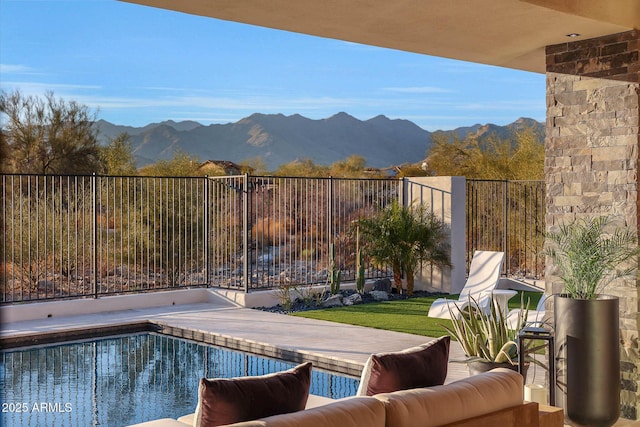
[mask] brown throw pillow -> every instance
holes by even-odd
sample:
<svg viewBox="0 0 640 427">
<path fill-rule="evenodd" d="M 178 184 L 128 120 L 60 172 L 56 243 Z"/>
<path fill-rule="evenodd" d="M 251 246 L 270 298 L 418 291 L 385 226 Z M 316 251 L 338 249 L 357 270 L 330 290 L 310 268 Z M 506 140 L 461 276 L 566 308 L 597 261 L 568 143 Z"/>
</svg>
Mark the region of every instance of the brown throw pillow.
<svg viewBox="0 0 640 427">
<path fill-rule="evenodd" d="M 369 396 L 401 390 L 439 385 L 444 383 L 447 374 L 450 336 L 444 336 L 426 344 L 395 353 L 381 353 L 370 356 L 366 363 L 361 376 L 361 382 L 357 394 Z"/>
<path fill-rule="evenodd" d="M 304 410 L 308 398 L 311 378 L 312 363 L 308 362 L 286 371 L 262 376 L 227 379 L 210 379 L 202 378 L 199 385 L 198 405 L 195 416 L 195 427 L 211 427 L 258 419 L 274 415 Z"/>
</svg>

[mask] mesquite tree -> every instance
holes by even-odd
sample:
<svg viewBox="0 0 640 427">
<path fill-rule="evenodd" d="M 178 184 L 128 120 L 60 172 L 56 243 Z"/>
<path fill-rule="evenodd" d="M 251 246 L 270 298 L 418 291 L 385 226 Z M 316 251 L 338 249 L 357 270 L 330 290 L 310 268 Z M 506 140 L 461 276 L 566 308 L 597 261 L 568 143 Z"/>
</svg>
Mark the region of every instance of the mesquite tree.
<svg viewBox="0 0 640 427">
<path fill-rule="evenodd" d="M 17 90 L 11 93 L 2 91 L 0 95 L 0 112 L 4 117 L 2 128 L 2 144 L 7 154 L 3 169 L 8 172 L 44 174 L 80 174 L 102 172 L 101 152 L 97 137 L 97 130 L 94 125 L 95 121 L 95 114 L 89 111 L 88 107 L 73 101 L 68 102 L 55 97 L 50 91 L 44 97 L 26 96 Z"/>
</svg>

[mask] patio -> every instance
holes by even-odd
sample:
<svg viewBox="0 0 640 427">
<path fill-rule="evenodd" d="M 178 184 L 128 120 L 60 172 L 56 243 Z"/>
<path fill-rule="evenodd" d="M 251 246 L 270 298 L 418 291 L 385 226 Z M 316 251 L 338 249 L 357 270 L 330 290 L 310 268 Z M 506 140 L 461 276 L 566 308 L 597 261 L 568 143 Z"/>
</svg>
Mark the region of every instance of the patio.
<svg viewBox="0 0 640 427">
<path fill-rule="evenodd" d="M 300 353 L 305 360 L 310 360 L 318 367 L 359 377 L 361 369 L 371 353 L 397 351 L 423 343 L 430 339 L 420 336 L 340 324 L 338 328 L 333 323 L 271 313 L 242 307 L 228 298 L 228 292 L 209 290 L 214 295 L 211 301 L 172 305 L 167 299 L 167 306 L 139 308 L 90 314 L 81 314 L 5 323 L 0 334 L 0 339 L 24 339 L 36 337 L 42 334 L 63 334 L 75 330 L 89 332 L 103 328 L 145 321 L 163 326 L 166 332 L 187 338 L 196 337 L 199 333 L 214 336 L 214 344 L 275 357 L 283 357 L 292 352 Z M 465 364 L 451 362 L 449 366 L 448 382 L 468 376 Z M 450 360 L 463 359 L 462 348 L 456 343 L 451 343 Z M 88 331 L 87 325 L 92 325 Z"/>
<path fill-rule="evenodd" d="M 546 74 L 547 122 L 545 148 L 546 213 L 545 222 L 548 230 L 570 220 L 595 214 L 608 214 L 619 216 L 627 227 L 638 232 L 638 126 L 640 70 L 638 66 L 640 14 L 638 3 L 632 0 L 567 2 L 558 0 L 485 0 L 474 2 L 472 7 L 463 2 L 434 5 L 412 0 L 392 4 L 381 0 L 355 2 L 346 8 L 342 2 L 279 1 L 266 5 L 251 0 L 241 5 L 225 0 L 206 2 L 178 2 L 167 0 L 127 0 L 132 2 L 191 14 L 407 51 Z M 637 280 L 627 280 L 615 285 L 610 293 L 620 296 L 620 332 L 622 344 L 622 414 L 638 420 L 639 404 L 637 371 L 640 361 L 637 355 L 638 319 Z M 545 277 L 548 294 L 561 292 L 562 283 L 550 274 Z"/>
<path fill-rule="evenodd" d="M 358 377 L 366 360 L 371 353 L 398 351 L 431 340 L 421 336 L 341 324 L 337 328 L 335 323 L 283 315 L 245 308 L 236 304 L 226 291 L 210 290 L 212 294 L 209 301 L 173 305 L 167 300 L 167 305 L 156 307 L 138 308 L 89 314 L 79 314 L 5 323 L 0 334 L 0 340 L 34 340 L 48 334 L 64 335 L 74 331 L 101 332 L 106 328 L 118 328 L 130 323 L 149 322 L 161 326 L 163 332 L 189 339 L 204 340 L 212 344 L 278 358 L 284 358 L 295 361 L 311 361 L 317 367 Z M 458 342 L 452 342 L 446 384 L 469 376 L 465 363 L 455 363 L 465 357 Z M 628 426 L 640 424 L 621 418 L 614 426 Z"/>
<path fill-rule="evenodd" d="M 464 32 L 452 26 L 443 37 L 432 37 L 434 45 L 417 40 L 415 45 L 424 46 L 422 53 L 450 56 L 460 45 L 468 49 L 456 56 L 460 59 L 548 73 L 547 184 L 550 195 L 547 201 L 547 227 L 554 226 L 566 219 L 592 212 L 609 212 L 622 215 L 629 226 L 637 228 L 638 69 L 637 64 L 638 52 L 637 9 L 631 9 L 631 2 L 618 2 L 618 14 L 604 13 L 597 6 L 577 11 L 566 10 L 562 2 L 527 1 L 509 2 L 484 2 L 485 8 L 468 8 L 467 19 L 474 24 L 481 21 L 486 25 L 466 25 L 463 19 L 457 20 Z M 371 36 L 372 19 L 365 19 L 355 7 L 348 15 L 326 8 L 310 15 L 323 25 L 332 21 L 335 27 L 314 32 L 306 6 L 300 2 L 298 12 L 307 19 L 294 19 L 289 7 L 271 8 L 285 13 L 281 17 L 268 15 L 261 8 L 247 8 L 251 13 L 231 7 L 217 9 L 218 17 L 373 44 L 384 45 L 380 40 L 389 40 L 389 28 L 403 28 L 430 37 L 422 31 L 413 31 L 417 27 L 443 31 L 437 11 L 426 12 L 422 20 L 433 19 L 434 25 L 425 25 L 413 16 L 418 7 L 401 8 L 406 12 L 389 25 L 374 25 L 385 30 L 375 39 L 362 38 L 362 34 Z M 157 322 L 183 322 L 202 329 L 202 317 L 219 332 L 227 326 L 212 314 L 223 313 L 226 319 L 238 315 L 238 322 L 250 322 L 241 318 L 246 310 L 223 305 L 212 309 L 209 305 L 191 304 L 170 307 L 101 314 L 96 317 L 54 318 L 8 325 L 2 333 L 24 334 L 40 330 L 60 330 L 92 322 L 119 322 L 125 317 L 153 318 Z M 261 317 L 236 335 L 249 344 L 254 340 L 250 336 L 270 324 L 275 330 L 265 330 L 257 337 L 265 344 L 288 346 L 296 338 L 287 336 L 288 329 L 276 329 L 282 318 Z M 637 292 L 634 283 L 626 283 L 613 290 L 629 303 L 621 306 L 621 334 L 626 343 L 632 342 L 638 331 L 637 314 Z M 626 360 L 623 395 L 627 413 L 637 418 L 637 380 L 633 375 L 638 365 L 638 358 Z M 330 355 L 342 347 L 328 344 L 336 340 L 335 328 L 328 328 L 326 341 L 315 342 L 304 350 Z M 358 364 L 357 355 L 367 350 L 364 343 L 349 340 L 348 345 L 359 349 L 342 356 L 351 363 Z M 484 33 L 487 26 L 498 29 L 495 41 L 468 33 L 471 28 Z M 187 12 L 215 16 L 214 11 L 198 10 L 191 2 Z M 411 50 L 401 35 L 398 42 L 387 47 Z M 559 291 L 559 283 L 549 278 L 547 288 L 550 293 Z M 177 8 L 172 2 L 139 1 L 148 4 Z M 389 13 L 386 7 L 370 7 L 379 13 L 378 18 Z M 472 55 L 491 45 L 491 51 L 480 57 Z M 569 30 L 572 37 L 582 35 L 582 40 L 568 42 Z M 527 28 L 514 18 L 526 17 Z M 386 336 L 380 338 L 386 347 L 392 345 Z M 469 45 L 469 40 L 474 38 L 480 46 Z M 352 26 L 350 22 L 361 22 L 365 27 Z M 343 28 L 356 34 L 341 34 Z M 556 35 L 539 28 L 554 29 Z M 514 43 L 514 35 L 524 38 Z M 459 44 L 444 44 L 443 41 L 454 41 Z M 337 22 L 342 16 L 348 23 Z M 326 12 L 326 19 L 318 12 Z M 432 50 L 436 44 L 441 50 Z M 413 21 L 417 25 L 404 25 Z"/>
</svg>

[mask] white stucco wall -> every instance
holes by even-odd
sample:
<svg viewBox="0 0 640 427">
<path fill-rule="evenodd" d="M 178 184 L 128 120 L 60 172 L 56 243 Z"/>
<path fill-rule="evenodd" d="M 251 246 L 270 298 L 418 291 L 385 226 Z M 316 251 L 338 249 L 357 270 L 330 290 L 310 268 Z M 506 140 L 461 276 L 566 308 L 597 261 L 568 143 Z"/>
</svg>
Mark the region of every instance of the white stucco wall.
<svg viewBox="0 0 640 427">
<path fill-rule="evenodd" d="M 466 277 L 466 236 L 466 179 L 462 177 L 414 177 L 404 179 L 404 193 L 403 198 L 405 205 L 423 203 L 431 207 L 433 211 L 450 229 L 450 240 L 452 268 L 439 269 L 427 266 L 416 276 L 415 289 L 451 293 L 459 293 L 463 288 Z"/>
</svg>

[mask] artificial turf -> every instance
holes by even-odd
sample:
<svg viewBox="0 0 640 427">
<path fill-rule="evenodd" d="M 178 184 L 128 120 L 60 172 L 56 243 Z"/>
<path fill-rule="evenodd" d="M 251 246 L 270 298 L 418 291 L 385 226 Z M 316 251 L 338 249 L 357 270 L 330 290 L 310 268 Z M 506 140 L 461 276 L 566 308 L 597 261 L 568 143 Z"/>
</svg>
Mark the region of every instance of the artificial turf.
<svg viewBox="0 0 640 427">
<path fill-rule="evenodd" d="M 427 314 L 433 301 L 444 295 L 435 295 L 427 297 L 422 297 L 356 305 L 291 313 L 291 315 L 348 324 L 433 337 L 437 337 L 448 334 L 442 325 L 450 326 L 452 321 L 445 319 L 429 318 Z M 509 302 L 509 308 L 519 308 L 522 294 L 524 294 L 525 305 L 529 297 L 530 299 L 529 308 L 534 310 L 542 294 L 537 292 L 519 292 Z M 451 299 L 457 299 L 457 295 L 445 295 Z"/>
</svg>

